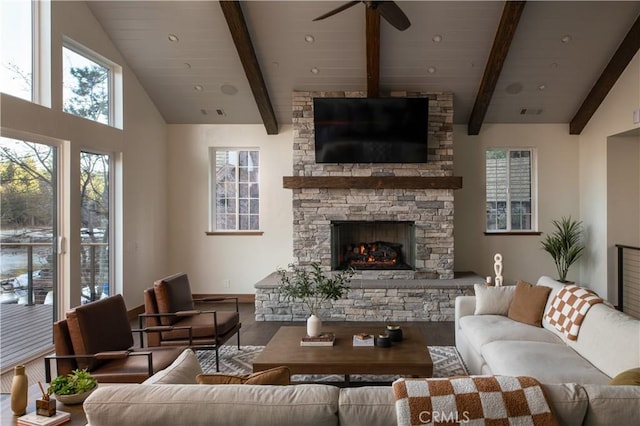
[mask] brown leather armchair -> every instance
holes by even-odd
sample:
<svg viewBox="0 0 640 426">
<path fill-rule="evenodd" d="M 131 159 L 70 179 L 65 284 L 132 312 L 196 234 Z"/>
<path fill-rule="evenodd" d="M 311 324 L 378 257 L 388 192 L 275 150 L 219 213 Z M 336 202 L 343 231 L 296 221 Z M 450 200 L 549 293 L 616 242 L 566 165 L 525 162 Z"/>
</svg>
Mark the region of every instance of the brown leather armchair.
<svg viewBox="0 0 640 426">
<path fill-rule="evenodd" d="M 140 383 L 150 376 L 171 364 L 187 347 L 186 345 L 162 348 L 134 348 L 133 332 L 144 332 L 144 330 L 132 330 L 123 297 L 119 294 L 77 307 L 66 313 L 66 319 L 54 323 L 54 335 L 55 355 L 45 357 L 45 374 L 47 383 L 51 381 L 51 361 L 56 360 L 57 375 L 65 375 L 76 369 L 87 369 L 99 382 L 118 383 Z"/>
<path fill-rule="evenodd" d="M 148 347 L 183 345 L 188 345 L 194 349 L 213 349 L 216 353 L 216 368 L 219 372 L 219 347 L 237 333 L 237 347 L 240 349 L 240 332 L 241 327 L 237 297 L 224 297 L 201 299 L 193 299 L 187 274 L 183 273 L 178 273 L 156 281 L 153 287 L 144 291 L 145 313 L 139 316 L 140 328 L 162 326 L 187 327 L 191 329 L 193 339 L 190 339 L 186 330 L 173 330 L 147 333 Z M 196 310 L 194 302 L 217 302 L 235 300 L 235 310 L 227 310 L 205 311 Z"/>
</svg>

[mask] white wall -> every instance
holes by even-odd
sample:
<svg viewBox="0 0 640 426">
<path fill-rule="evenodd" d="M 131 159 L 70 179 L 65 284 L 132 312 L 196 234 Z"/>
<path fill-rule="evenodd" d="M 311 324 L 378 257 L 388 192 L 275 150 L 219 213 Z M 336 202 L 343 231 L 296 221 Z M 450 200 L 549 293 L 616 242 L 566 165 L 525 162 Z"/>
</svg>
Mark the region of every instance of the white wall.
<svg viewBox="0 0 640 426">
<path fill-rule="evenodd" d="M 69 212 L 69 219 L 63 225 L 62 233 L 69 240 L 69 250 L 59 260 L 68 267 L 69 273 L 62 278 L 63 311 L 80 303 L 80 245 L 79 155 L 81 150 L 92 150 L 109 153 L 122 160 L 118 166 L 122 187 L 120 209 L 118 216 L 123 232 L 110 248 L 114 254 L 122 253 L 122 263 L 118 271 L 117 291 L 123 293 L 129 309 L 143 303 L 142 291 L 159 274 L 166 272 L 167 255 L 166 244 L 167 217 L 166 212 L 166 127 L 163 119 L 141 86 L 84 2 L 56 2 L 51 3 L 52 11 L 52 108 L 46 108 L 3 94 L 0 99 L 2 112 L 1 125 L 5 128 L 55 138 L 63 142 L 63 174 L 66 179 L 62 188 L 64 199 L 60 209 Z M 62 68 L 62 40 L 64 34 L 105 57 L 123 66 L 124 96 L 124 129 L 120 130 L 61 112 L 62 104 L 61 74 Z"/>
<path fill-rule="evenodd" d="M 291 125 L 282 126 L 278 135 L 267 136 L 263 125 L 169 125 L 168 173 L 169 179 L 169 239 L 170 243 L 169 266 L 172 273 L 181 271 L 188 273 L 193 293 L 210 294 L 253 294 L 255 283 L 280 267 L 286 268 L 293 259 L 292 235 L 293 231 L 292 200 L 291 190 L 282 188 L 282 177 L 292 174 L 293 133 Z M 209 201 L 208 186 L 209 172 L 208 149 L 213 146 L 217 147 L 260 148 L 260 226 L 264 234 L 260 236 L 222 235 L 207 236 L 209 221 Z M 224 280 L 229 280 L 229 288 L 224 287 Z"/>
<path fill-rule="evenodd" d="M 608 254 L 613 243 L 607 236 L 609 222 L 607 216 L 608 203 L 607 166 L 607 141 L 609 137 L 634 129 L 640 128 L 640 124 L 633 124 L 632 112 L 640 107 L 640 53 L 636 53 L 635 57 L 618 80 L 589 122 L 579 137 L 580 153 L 580 183 L 579 187 L 580 201 L 580 215 L 588 231 L 588 261 L 580 264 L 580 280 L 601 295 L 611 298 L 614 303 L 616 282 L 608 282 Z"/>
<path fill-rule="evenodd" d="M 555 265 L 550 255 L 542 249 L 541 242 L 543 235 L 518 236 L 514 235 L 483 235 L 486 227 L 485 198 L 485 172 L 484 155 L 488 147 L 532 147 L 537 149 L 538 171 L 538 217 L 539 231 L 546 232 L 553 231 L 552 220 L 565 216 L 579 217 L 578 182 L 578 136 L 569 136 L 567 124 L 484 124 L 478 136 L 468 136 L 466 125 L 454 125 L 454 174 L 463 177 L 463 188 L 455 191 L 455 219 L 454 224 L 455 246 L 455 271 L 474 271 L 482 276 L 495 275 L 493 269 L 493 255 L 500 252 L 503 256 L 505 284 L 522 279 L 534 284 L 541 275 L 557 276 Z M 567 280 L 575 280 L 578 269 L 576 265 L 570 269 Z"/>
<path fill-rule="evenodd" d="M 636 135 L 622 136 L 615 136 L 608 138 L 607 153 L 607 217 L 608 225 L 607 229 L 608 251 L 608 281 L 610 285 L 608 289 L 608 299 L 617 304 L 617 253 L 616 244 L 635 246 L 640 246 L 640 131 Z"/>
</svg>

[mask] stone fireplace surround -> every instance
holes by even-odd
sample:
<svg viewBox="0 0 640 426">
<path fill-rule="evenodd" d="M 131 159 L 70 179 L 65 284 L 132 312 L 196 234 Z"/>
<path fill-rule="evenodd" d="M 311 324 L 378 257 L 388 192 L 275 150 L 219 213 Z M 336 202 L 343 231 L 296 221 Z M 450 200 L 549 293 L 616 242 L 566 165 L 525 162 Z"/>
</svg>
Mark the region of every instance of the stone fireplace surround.
<svg viewBox="0 0 640 426">
<path fill-rule="evenodd" d="M 448 321 L 453 320 L 454 299 L 473 283 L 473 279 L 454 280 L 454 245 L 453 232 L 454 196 L 452 187 L 396 185 L 403 177 L 434 178 L 453 178 L 453 94 L 449 92 L 393 92 L 390 96 L 429 97 L 428 163 L 400 164 L 316 164 L 315 159 L 313 114 L 313 97 L 365 97 L 365 92 L 293 92 L 293 179 L 341 177 L 347 184 L 337 188 L 330 185 L 304 185 L 300 187 L 291 186 L 293 193 L 293 257 L 300 266 L 318 262 L 327 270 L 331 270 L 331 223 L 338 221 L 398 221 L 415 222 L 414 270 L 358 270 L 346 299 L 339 300 L 326 307 L 323 317 L 327 319 L 363 321 L 400 321 L 423 320 Z M 307 315 L 301 305 L 282 300 L 277 291 L 277 281 L 273 274 L 256 284 L 256 320 L 304 320 Z M 379 178 L 380 187 L 352 187 L 348 181 L 367 178 Z"/>
</svg>

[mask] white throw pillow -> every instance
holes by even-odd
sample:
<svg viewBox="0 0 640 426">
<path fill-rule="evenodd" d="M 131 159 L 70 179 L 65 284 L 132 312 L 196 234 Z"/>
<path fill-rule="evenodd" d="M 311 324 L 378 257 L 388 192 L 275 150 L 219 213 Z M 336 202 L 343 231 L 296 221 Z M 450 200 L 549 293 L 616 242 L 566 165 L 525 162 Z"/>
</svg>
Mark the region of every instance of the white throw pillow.
<svg viewBox="0 0 640 426">
<path fill-rule="evenodd" d="M 195 353 L 190 349 L 185 349 L 182 354 L 178 356 L 174 362 L 166 368 L 158 372 L 143 382 L 143 384 L 196 384 L 196 376 L 203 373 L 202 369 Z"/>
<path fill-rule="evenodd" d="M 476 297 L 475 315 L 507 315 L 514 295 L 515 286 L 498 286 L 500 287 L 487 286 L 483 284 L 474 284 L 475 295 Z"/>
</svg>

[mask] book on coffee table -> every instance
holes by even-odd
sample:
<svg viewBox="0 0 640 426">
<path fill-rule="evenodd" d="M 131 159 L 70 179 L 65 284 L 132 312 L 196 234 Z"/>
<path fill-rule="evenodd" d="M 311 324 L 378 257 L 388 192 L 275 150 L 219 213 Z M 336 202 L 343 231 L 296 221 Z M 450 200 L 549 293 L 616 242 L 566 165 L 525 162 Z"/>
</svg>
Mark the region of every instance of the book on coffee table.
<svg viewBox="0 0 640 426">
<path fill-rule="evenodd" d="M 374 336 L 370 334 L 363 333 L 359 333 L 354 335 L 353 336 L 353 346 L 356 347 L 370 347 L 374 346 Z"/>
<path fill-rule="evenodd" d="M 307 336 L 302 337 L 300 342 L 300 346 L 334 346 L 335 337 L 334 333 L 326 332 L 328 333 L 322 333 L 318 336 L 313 337 Z"/>
<path fill-rule="evenodd" d="M 56 426 L 70 421 L 71 417 L 70 413 L 59 410 L 57 410 L 56 414 L 50 417 L 38 415 L 34 412 L 29 413 L 22 416 L 18 418 L 16 423 L 17 425 L 32 426 Z"/>
</svg>

